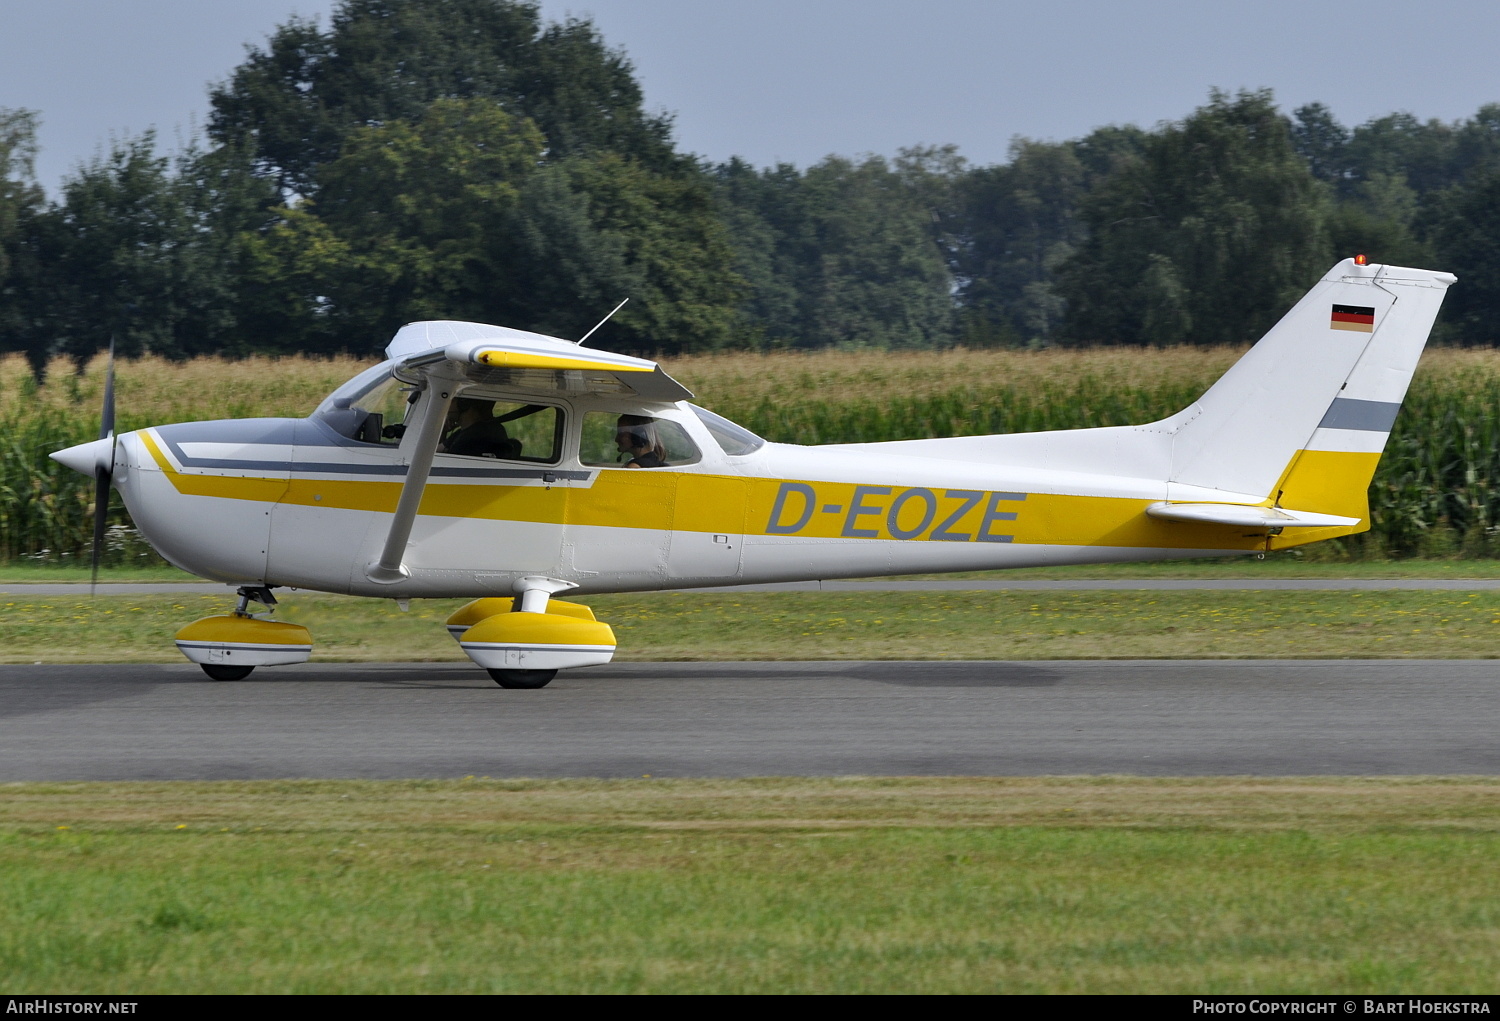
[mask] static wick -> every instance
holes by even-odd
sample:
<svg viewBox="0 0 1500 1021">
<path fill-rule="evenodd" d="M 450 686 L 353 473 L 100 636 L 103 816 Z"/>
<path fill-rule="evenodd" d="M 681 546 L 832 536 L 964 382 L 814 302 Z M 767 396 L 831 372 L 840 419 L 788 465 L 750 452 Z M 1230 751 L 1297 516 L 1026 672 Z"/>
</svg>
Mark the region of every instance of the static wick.
<svg viewBox="0 0 1500 1021">
<path fill-rule="evenodd" d="M 594 327 L 575 343 L 581 347 L 584 342 L 613 317 L 630 299 L 628 297 L 623 300 Z"/>
</svg>

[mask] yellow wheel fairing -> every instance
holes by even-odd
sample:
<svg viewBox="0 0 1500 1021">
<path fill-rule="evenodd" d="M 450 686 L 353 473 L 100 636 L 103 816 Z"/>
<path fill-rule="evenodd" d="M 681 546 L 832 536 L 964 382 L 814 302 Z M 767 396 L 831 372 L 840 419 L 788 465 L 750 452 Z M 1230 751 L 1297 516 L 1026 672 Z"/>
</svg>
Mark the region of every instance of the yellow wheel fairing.
<svg viewBox="0 0 1500 1021">
<path fill-rule="evenodd" d="M 311 633 L 301 625 L 237 615 L 219 615 L 202 618 L 181 628 L 175 636 L 175 641 L 245 643 L 271 645 L 312 645 Z"/>
<path fill-rule="evenodd" d="M 309 632 L 304 626 L 237 615 L 220 615 L 202 618 L 181 628 L 174 637 L 177 647 L 191 661 L 197 663 L 253 666 L 262 665 L 284 665 L 305 662 L 309 659 L 313 643 Z"/>
<path fill-rule="evenodd" d="M 493 616 L 514 611 L 514 597 L 488 597 L 474 600 L 455 611 L 447 619 L 446 624 L 450 626 L 463 625 L 465 629 Z M 592 621 L 597 619 L 592 610 L 586 605 L 558 599 L 548 599 L 546 614 L 566 616 Z"/>
<path fill-rule="evenodd" d="M 461 637 L 462 644 L 507 644 L 612 647 L 617 644 L 612 628 L 603 622 L 550 613 L 545 614 L 515 612 L 499 614 L 485 619 L 466 630 Z"/>
<path fill-rule="evenodd" d="M 586 605 L 565 600 L 549 599 L 545 613 L 574 617 L 585 620 L 593 621 L 598 619 L 590 608 Z"/>
<path fill-rule="evenodd" d="M 615 636 L 609 625 L 596 621 L 548 613 L 507 612 L 490 617 L 469 628 L 459 637 L 460 645 L 472 660 L 486 669 L 556 669 L 603 664 L 609 662 L 616 648 Z"/>
<path fill-rule="evenodd" d="M 460 639 L 464 631 L 490 617 L 513 612 L 515 600 L 511 597 L 488 597 L 474 600 L 454 611 L 445 622 L 448 630 L 456 640 Z M 590 608 L 582 604 L 549 598 L 546 613 L 592 621 L 597 619 Z"/>
<path fill-rule="evenodd" d="M 514 601 L 513 597 L 487 597 L 473 600 L 458 608 L 445 620 L 445 625 L 456 638 L 469 628 L 489 617 L 513 611 Z"/>
</svg>

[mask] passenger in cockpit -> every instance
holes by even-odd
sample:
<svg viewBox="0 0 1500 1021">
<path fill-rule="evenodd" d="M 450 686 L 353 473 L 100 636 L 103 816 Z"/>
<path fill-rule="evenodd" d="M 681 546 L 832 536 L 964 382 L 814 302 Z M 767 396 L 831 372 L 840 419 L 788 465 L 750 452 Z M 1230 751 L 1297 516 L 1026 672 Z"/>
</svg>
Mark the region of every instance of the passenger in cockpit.
<svg viewBox="0 0 1500 1021">
<path fill-rule="evenodd" d="M 618 418 L 616 430 L 616 445 L 622 456 L 626 454 L 630 455 L 623 465 L 627 468 L 650 468 L 667 466 L 666 450 L 659 437 L 655 419 L 645 416 L 624 414 Z"/>
<path fill-rule="evenodd" d="M 493 417 L 493 401 L 469 398 L 458 398 L 454 402 L 444 429 L 444 438 L 438 449 L 444 453 L 474 456 L 489 456 L 512 459 L 520 454 L 521 444 L 510 437 L 503 423 Z"/>
</svg>

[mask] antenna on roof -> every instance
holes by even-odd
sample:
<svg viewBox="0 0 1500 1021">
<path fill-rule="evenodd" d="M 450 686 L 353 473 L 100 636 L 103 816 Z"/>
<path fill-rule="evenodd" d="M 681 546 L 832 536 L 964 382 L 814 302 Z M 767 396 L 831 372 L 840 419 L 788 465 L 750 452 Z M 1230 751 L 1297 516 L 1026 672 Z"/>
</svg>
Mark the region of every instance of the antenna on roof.
<svg viewBox="0 0 1500 1021">
<path fill-rule="evenodd" d="M 575 343 L 580 347 L 589 337 L 611 319 L 614 314 L 628 302 L 628 297 L 622 301 L 594 327 Z"/>
</svg>

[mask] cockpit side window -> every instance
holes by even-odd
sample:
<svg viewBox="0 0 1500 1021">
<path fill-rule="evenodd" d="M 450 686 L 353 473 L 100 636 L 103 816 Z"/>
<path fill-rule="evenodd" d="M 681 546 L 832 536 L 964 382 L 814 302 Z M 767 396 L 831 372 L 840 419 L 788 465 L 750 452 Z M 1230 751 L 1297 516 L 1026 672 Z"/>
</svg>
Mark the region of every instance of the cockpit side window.
<svg viewBox="0 0 1500 1021">
<path fill-rule="evenodd" d="M 563 414 L 556 406 L 459 396 L 451 404 L 438 451 L 455 455 L 548 463 L 555 463 L 560 457 L 563 432 Z"/>
<path fill-rule="evenodd" d="M 616 412 L 590 412 L 584 416 L 580 454 L 581 462 L 586 466 L 624 468 L 649 468 L 676 467 L 695 463 L 701 459 L 700 451 L 681 425 L 671 420 L 644 414 L 623 414 Z"/>
</svg>

